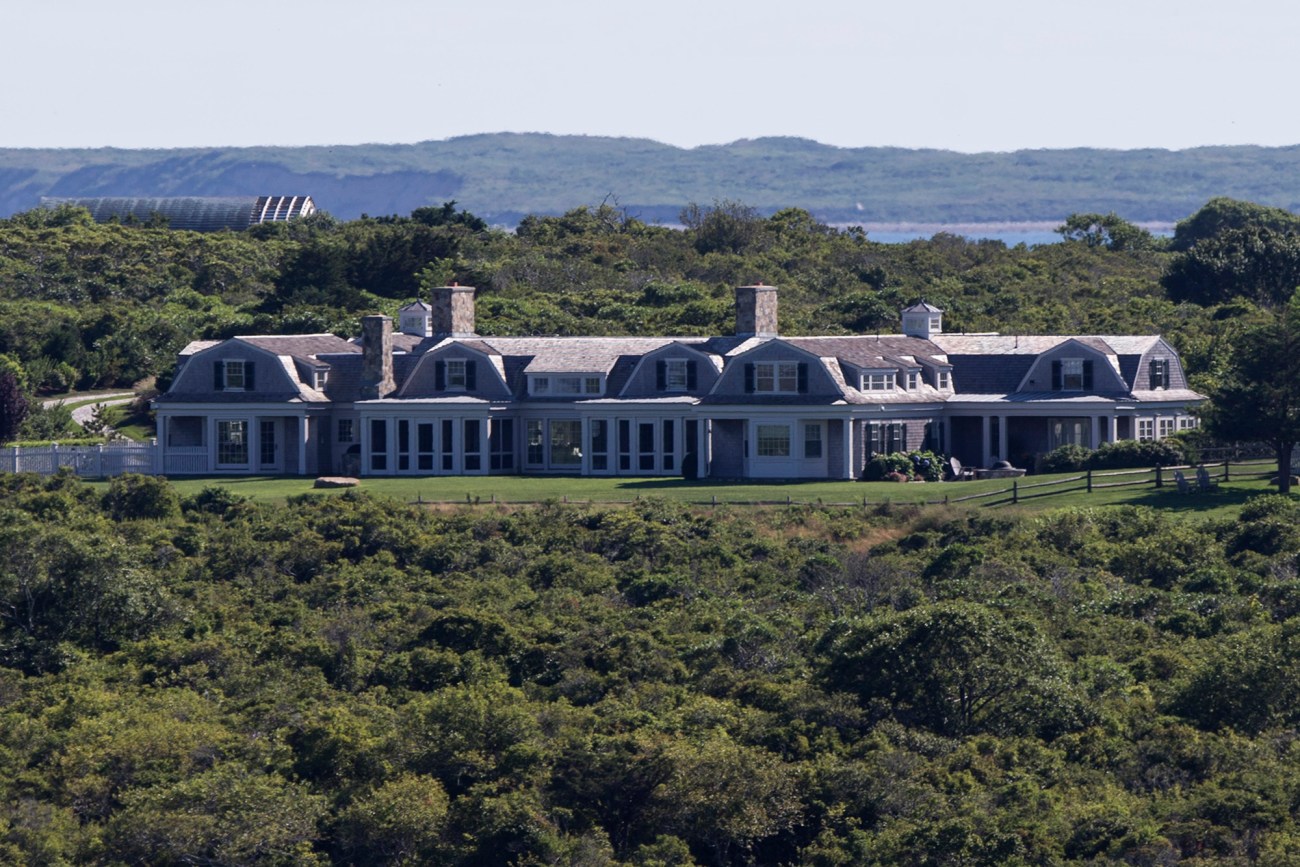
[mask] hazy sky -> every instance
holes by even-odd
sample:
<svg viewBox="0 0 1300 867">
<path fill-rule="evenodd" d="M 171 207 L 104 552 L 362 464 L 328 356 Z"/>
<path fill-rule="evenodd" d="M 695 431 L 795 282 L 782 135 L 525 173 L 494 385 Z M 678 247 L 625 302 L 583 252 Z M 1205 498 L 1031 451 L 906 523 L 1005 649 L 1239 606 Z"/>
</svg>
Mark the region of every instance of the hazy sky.
<svg viewBox="0 0 1300 867">
<path fill-rule="evenodd" d="M 965 151 L 1077 146 L 1181 148 L 1215 144 L 1300 145 L 1300 113 L 1293 103 L 1300 43 L 1300 4 L 1278 0 L 889 0 L 530 0 L 115 0 L 0 0 L 0 147 L 133 147 L 406 143 L 484 132 L 521 131 L 643 137 L 686 147 L 780 134 L 842 146 L 936 147 Z"/>
</svg>

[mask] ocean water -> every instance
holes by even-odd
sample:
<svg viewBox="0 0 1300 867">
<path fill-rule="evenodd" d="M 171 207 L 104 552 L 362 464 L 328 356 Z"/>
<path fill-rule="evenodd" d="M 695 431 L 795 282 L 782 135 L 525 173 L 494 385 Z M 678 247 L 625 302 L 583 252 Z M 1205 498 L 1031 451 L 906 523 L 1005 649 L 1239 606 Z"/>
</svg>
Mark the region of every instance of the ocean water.
<svg viewBox="0 0 1300 867">
<path fill-rule="evenodd" d="M 931 223 L 872 223 L 860 224 L 866 231 L 870 240 L 885 243 L 904 243 L 919 239 L 928 239 L 937 234 L 953 234 L 972 240 L 998 240 L 1009 246 L 1024 244 L 1028 246 L 1058 243 L 1063 239 L 1055 230 L 1063 221 L 1052 222 L 1020 222 L 947 224 Z M 1174 223 L 1137 223 L 1157 236 L 1173 235 Z"/>
</svg>

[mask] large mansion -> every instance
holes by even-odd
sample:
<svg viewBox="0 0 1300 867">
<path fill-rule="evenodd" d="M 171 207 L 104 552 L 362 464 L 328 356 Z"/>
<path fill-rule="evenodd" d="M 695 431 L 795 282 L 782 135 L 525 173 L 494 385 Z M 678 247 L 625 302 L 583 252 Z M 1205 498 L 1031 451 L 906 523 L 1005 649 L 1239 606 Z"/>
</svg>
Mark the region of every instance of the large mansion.
<svg viewBox="0 0 1300 867">
<path fill-rule="evenodd" d="M 367 316 L 356 341 L 329 335 L 253 336 L 192 343 L 183 350 L 174 383 L 155 403 L 164 473 L 427 475 L 509 473 L 855 479 L 873 454 L 929 448 L 976 467 L 1007 459 L 1020 467 L 1064 442 L 1091 446 L 1122 439 L 1159 439 L 1196 424 L 1190 410 L 1204 398 L 1188 388 L 1178 353 L 1159 336 L 1015 336 L 943 333 L 942 311 L 923 302 L 902 311 L 902 334 L 791 337 L 778 334 L 776 287 L 760 285 L 737 288 L 735 334 L 715 337 L 484 337 L 475 332 L 474 289 L 457 285 L 435 289 L 430 303 L 416 302 L 400 310 L 397 329 L 387 316 Z"/>
</svg>

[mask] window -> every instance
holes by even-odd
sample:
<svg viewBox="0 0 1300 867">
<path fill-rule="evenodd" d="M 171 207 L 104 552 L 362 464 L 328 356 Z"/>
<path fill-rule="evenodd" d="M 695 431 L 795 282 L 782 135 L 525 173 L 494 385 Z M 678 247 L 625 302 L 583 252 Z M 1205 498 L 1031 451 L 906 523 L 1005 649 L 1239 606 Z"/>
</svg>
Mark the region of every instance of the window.
<svg viewBox="0 0 1300 867">
<path fill-rule="evenodd" d="M 688 362 L 683 359 L 670 359 L 665 362 L 664 391 L 684 391 L 688 389 Z"/>
<path fill-rule="evenodd" d="M 598 376 L 534 376 L 532 380 L 532 393 L 536 395 L 552 395 L 561 396 L 586 395 L 600 395 L 603 389 L 602 378 Z"/>
<path fill-rule="evenodd" d="M 609 467 L 608 457 L 609 447 L 609 421 L 601 419 L 593 419 L 590 423 L 590 434 L 591 468 L 595 471 L 606 471 Z"/>
<path fill-rule="evenodd" d="M 513 418 L 491 420 L 490 425 L 489 441 L 490 451 L 490 466 L 492 470 L 509 470 L 514 468 L 514 455 Z"/>
<path fill-rule="evenodd" d="M 241 420 L 223 420 L 217 422 L 217 464 L 222 465 L 246 465 L 248 461 L 247 421 Z"/>
<path fill-rule="evenodd" d="M 1049 423 L 1049 448 L 1054 449 L 1062 445 L 1073 444 L 1091 448 L 1091 418 L 1050 418 Z"/>
<path fill-rule="evenodd" d="M 1072 391 L 1083 390 L 1084 386 L 1084 360 L 1080 358 L 1061 359 L 1061 373 L 1060 386 L 1061 390 L 1068 390 Z"/>
<path fill-rule="evenodd" d="M 313 387 L 317 390 L 322 390 L 326 384 L 327 380 L 327 371 L 322 370 L 318 370 L 313 372 Z"/>
<path fill-rule="evenodd" d="M 868 391 L 889 391 L 894 389 L 896 373 L 892 372 L 872 372 L 863 375 L 863 390 Z"/>
<path fill-rule="evenodd" d="M 273 420 L 263 420 L 260 424 L 260 463 L 265 466 L 274 466 L 277 460 L 276 435 L 277 423 Z"/>
<path fill-rule="evenodd" d="M 800 391 L 801 365 L 796 362 L 759 362 L 754 364 L 752 390 L 758 393 L 796 393 Z"/>
<path fill-rule="evenodd" d="M 820 459 L 823 455 L 822 427 L 821 423 L 804 423 L 804 459 Z"/>
<path fill-rule="evenodd" d="M 1153 359 L 1150 363 L 1150 388 L 1153 390 L 1169 388 L 1169 364 L 1168 360 L 1162 359 Z"/>
<path fill-rule="evenodd" d="M 929 330 L 933 333 L 938 333 L 941 329 L 941 317 L 937 316 L 931 316 L 929 319 Z"/>
<path fill-rule="evenodd" d="M 337 422 L 337 441 L 340 443 L 352 443 L 354 439 L 353 419 L 339 419 Z"/>
<path fill-rule="evenodd" d="M 918 371 L 910 371 L 906 373 L 905 382 L 905 388 L 908 390 L 915 390 L 919 387 L 920 375 Z"/>
<path fill-rule="evenodd" d="M 757 456 L 762 457 L 789 457 L 791 452 L 790 429 L 788 425 L 767 425 L 759 424 L 756 431 L 757 439 Z"/>
<path fill-rule="evenodd" d="M 370 419 L 370 437 L 371 471 L 385 471 L 387 467 L 387 422 L 383 419 Z"/>
<path fill-rule="evenodd" d="M 1178 419 L 1178 430 L 1188 430 L 1195 429 L 1198 424 L 1198 418 L 1187 416 L 1180 416 Z"/>
<path fill-rule="evenodd" d="M 581 421 L 575 420 L 550 420 L 549 425 L 550 441 L 549 462 L 552 467 L 576 467 L 582 463 L 581 440 Z"/>
<path fill-rule="evenodd" d="M 1138 419 L 1138 441 L 1150 441 L 1154 439 L 1154 419 Z"/>
<path fill-rule="evenodd" d="M 942 390 L 950 388 L 950 371 L 946 370 L 938 370 L 936 373 L 936 388 Z"/>
<path fill-rule="evenodd" d="M 246 386 L 246 369 L 244 360 L 227 360 L 224 364 L 224 390 L 244 390 Z"/>
<path fill-rule="evenodd" d="M 540 466 L 544 461 L 544 436 L 543 421 L 530 418 L 527 422 L 526 436 L 527 440 L 526 462 L 531 465 Z"/>
<path fill-rule="evenodd" d="M 907 428 L 905 423 L 870 423 L 867 430 L 868 438 L 867 446 L 870 454 L 890 454 L 907 450 Z"/>
<path fill-rule="evenodd" d="M 1175 419 L 1172 417 L 1159 417 L 1157 421 L 1158 438 L 1163 439 L 1173 434 L 1175 427 Z"/>
<path fill-rule="evenodd" d="M 468 472 L 476 472 L 481 470 L 482 466 L 481 449 L 482 445 L 481 436 L 481 421 L 477 419 L 464 419 L 462 443 L 463 447 L 464 470 Z"/>
<path fill-rule="evenodd" d="M 451 359 L 446 362 L 446 386 L 447 390 L 465 390 L 467 386 L 466 360 L 462 359 Z"/>
</svg>

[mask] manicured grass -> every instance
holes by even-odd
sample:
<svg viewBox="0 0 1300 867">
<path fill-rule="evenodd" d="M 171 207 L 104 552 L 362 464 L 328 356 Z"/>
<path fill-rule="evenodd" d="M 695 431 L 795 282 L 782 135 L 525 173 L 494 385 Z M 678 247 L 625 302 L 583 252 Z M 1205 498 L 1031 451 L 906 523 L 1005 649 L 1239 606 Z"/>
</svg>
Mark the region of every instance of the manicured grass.
<svg viewBox="0 0 1300 867">
<path fill-rule="evenodd" d="M 147 441 L 155 436 L 155 426 L 148 412 L 132 414 L 130 410 L 131 404 L 125 404 L 107 407 L 107 414 L 109 425 L 120 434 L 134 441 Z"/>
<path fill-rule="evenodd" d="M 1180 494 L 1171 478 L 1159 489 L 1149 482 L 1141 486 L 1104 488 L 1099 485 L 1090 494 L 1076 481 L 1057 488 L 1028 488 L 1019 503 L 1011 503 L 1009 479 L 920 484 L 817 481 L 776 483 L 753 482 L 743 483 L 673 478 L 616 478 L 513 476 L 364 478 L 359 489 L 378 496 L 432 504 L 538 503 L 548 501 L 611 503 L 630 502 L 646 496 L 696 504 L 823 504 L 827 505 L 934 504 L 947 500 L 953 505 L 1029 512 L 1055 508 L 1143 505 L 1177 512 L 1199 520 L 1234 516 L 1248 498 L 1275 490 L 1264 479 L 1235 479 L 1208 493 Z M 313 489 L 313 479 L 277 476 L 239 477 L 172 478 L 178 492 L 186 497 L 215 484 L 257 501 L 278 502 L 300 494 L 332 495 L 348 489 Z M 1053 480 L 1070 479 L 1078 474 L 1028 477 L 1020 482 L 1026 486 Z M 1049 490 L 1049 495 L 1031 496 Z"/>
</svg>

